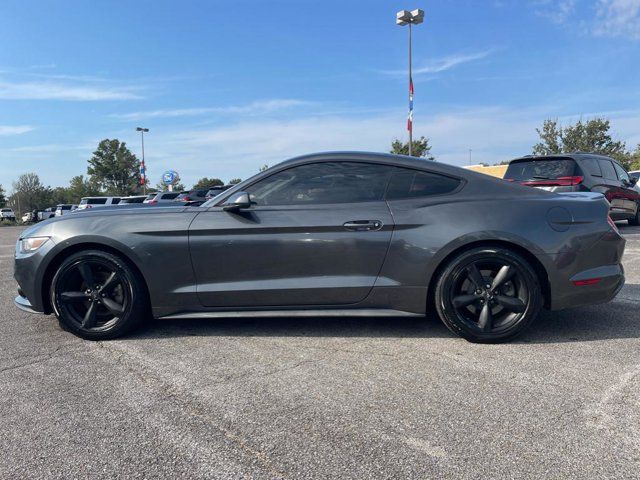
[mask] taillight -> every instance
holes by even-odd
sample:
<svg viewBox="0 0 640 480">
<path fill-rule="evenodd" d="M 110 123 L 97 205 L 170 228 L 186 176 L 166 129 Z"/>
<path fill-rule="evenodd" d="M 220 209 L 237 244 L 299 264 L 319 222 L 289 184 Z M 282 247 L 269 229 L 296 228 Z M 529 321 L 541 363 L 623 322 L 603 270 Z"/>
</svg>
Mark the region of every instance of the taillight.
<svg viewBox="0 0 640 480">
<path fill-rule="evenodd" d="M 618 227 L 617 226 L 610 216 L 608 216 L 607 219 L 608 223 L 613 230 L 617 233 L 619 233 Z"/>
<path fill-rule="evenodd" d="M 88 209 L 92 208 L 92 205 L 87 205 L 86 208 Z"/>
<path fill-rule="evenodd" d="M 157 204 L 158 202 L 158 201 L 154 199 L 155 200 L 151 200 L 147 203 L 152 204 Z"/>
<path fill-rule="evenodd" d="M 191 201 L 190 197 L 189 196 L 185 196 L 183 199 L 183 201 Z"/>
<path fill-rule="evenodd" d="M 585 178 L 582 176 L 566 176 L 564 177 L 559 177 L 555 179 L 546 179 L 520 182 L 524 185 L 529 186 L 573 186 L 581 184 Z"/>
<path fill-rule="evenodd" d="M 593 278 L 589 279 L 572 281 L 575 286 L 585 286 L 594 285 L 600 282 L 602 278 Z"/>
</svg>

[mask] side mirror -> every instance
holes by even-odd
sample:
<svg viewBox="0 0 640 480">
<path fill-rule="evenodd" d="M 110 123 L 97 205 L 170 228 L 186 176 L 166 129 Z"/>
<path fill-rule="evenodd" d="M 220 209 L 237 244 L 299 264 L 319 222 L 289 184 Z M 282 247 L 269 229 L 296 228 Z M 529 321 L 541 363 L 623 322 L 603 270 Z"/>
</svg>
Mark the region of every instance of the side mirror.
<svg viewBox="0 0 640 480">
<path fill-rule="evenodd" d="M 638 178 L 634 177 L 635 176 L 630 176 L 630 178 L 629 182 L 632 187 L 638 183 Z"/>
<path fill-rule="evenodd" d="M 249 208 L 251 206 L 250 195 L 246 192 L 236 192 L 233 196 L 229 198 L 228 202 L 223 207 L 224 211 L 236 212 L 240 210 Z"/>
</svg>

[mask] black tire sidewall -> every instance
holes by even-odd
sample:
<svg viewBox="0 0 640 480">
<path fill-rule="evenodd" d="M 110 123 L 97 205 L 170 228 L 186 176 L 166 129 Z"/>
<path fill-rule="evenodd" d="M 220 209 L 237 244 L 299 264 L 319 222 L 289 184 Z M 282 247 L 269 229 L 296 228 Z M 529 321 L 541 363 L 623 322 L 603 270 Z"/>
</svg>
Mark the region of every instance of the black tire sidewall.
<svg viewBox="0 0 640 480">
<path fill-rule="evenodd" d="M 461 253 L 449 261 L 438 278 L 435 291 L 435 300 L 436 308 L 440 318 L 450 331 L 470 341 L 480 343 L 498 343 L 513 339 L 527 329 L 538 315 L 542 306 L 542 294 L 539 280 L 535 271 L 522 256 L 508 249 L 500 247 L 477 247 Z M 482 333 L 475 330 L 459 319 L 453 306 L 449 301 L 449 292 L 452 287 L 451 283 L 458 270 L 462 268 L 470 262 L 485 258 L 500 258 L 508 261 L 516 266 L 529 292 L 529 301 L 523 316 L 517 323 L 500 333 Z"/>
<path fill-rule="evenodd" d="M 89 340 L 105 340 L 114 338 L 124 335 L 140 325 L 146 316 L 148 302 L 142 279 L 128 264 L 119 257 L 111 253 L 99 250 L 88 250 L 75 253 L 64 259 L 57 269 L 51 283 L 49 295 L 52 308 L 62 328 L 82 338 Z M 105 329 L 97 331 L 85 330 L 61 313 L 57 303 L 56 292 L 57 283 L 63 274 L 72 266 L 81 261 L 94 259 L 110 264 L 126 282 L 131 297 L 131 301 L 124 314 L 112 325 Z"/>
</svg>

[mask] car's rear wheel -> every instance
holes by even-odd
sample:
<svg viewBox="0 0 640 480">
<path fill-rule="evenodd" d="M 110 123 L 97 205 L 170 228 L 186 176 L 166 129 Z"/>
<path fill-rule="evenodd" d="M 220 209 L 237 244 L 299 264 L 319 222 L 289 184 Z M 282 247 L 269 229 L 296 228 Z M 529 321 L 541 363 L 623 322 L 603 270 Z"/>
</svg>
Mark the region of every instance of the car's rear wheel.
<svg viewBox="0 0 640 480">
<path fill-rule="evenodd" d="M 122 259 L 110 253 L 97 250 L 77 252 L 65 259 L 58 268 L 51 283 L 50 296 L 53 309 L 62 327 L 83 338 L 93 340 L 104 340 L 118 337 L 136 328 L 148 315 L 148 301 L 142 278 Z"/>
<path fill-rule="evenodd" d="M 540 285 L 535 271 L 523 257 L 510 250 L 499 247 L 479 247 L 464 252 L 452 259 L 444 268 L 437 282 L 435 294 L 436 307 L 441 319 L 450 330 L 468 340 L 474 342 L 495 343 L 507 341 L 522 333 L 536 318 L 542 306 L 542 297 Z"/>
</svg>

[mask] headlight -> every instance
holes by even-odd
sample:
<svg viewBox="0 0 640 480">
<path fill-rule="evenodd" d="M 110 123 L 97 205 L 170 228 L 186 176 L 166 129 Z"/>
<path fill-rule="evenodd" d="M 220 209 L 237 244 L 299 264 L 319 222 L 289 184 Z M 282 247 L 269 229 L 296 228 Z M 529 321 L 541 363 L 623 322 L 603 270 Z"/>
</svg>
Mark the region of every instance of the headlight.
<svg viewBox="0 0 640 480">
<path fill-rule="evenodd" d="M 32 253 L 36 251 L 44 244 L 49 240 L 49 237 L 28 237 L 20 240 L 20 253 Z"/>
</svg>

